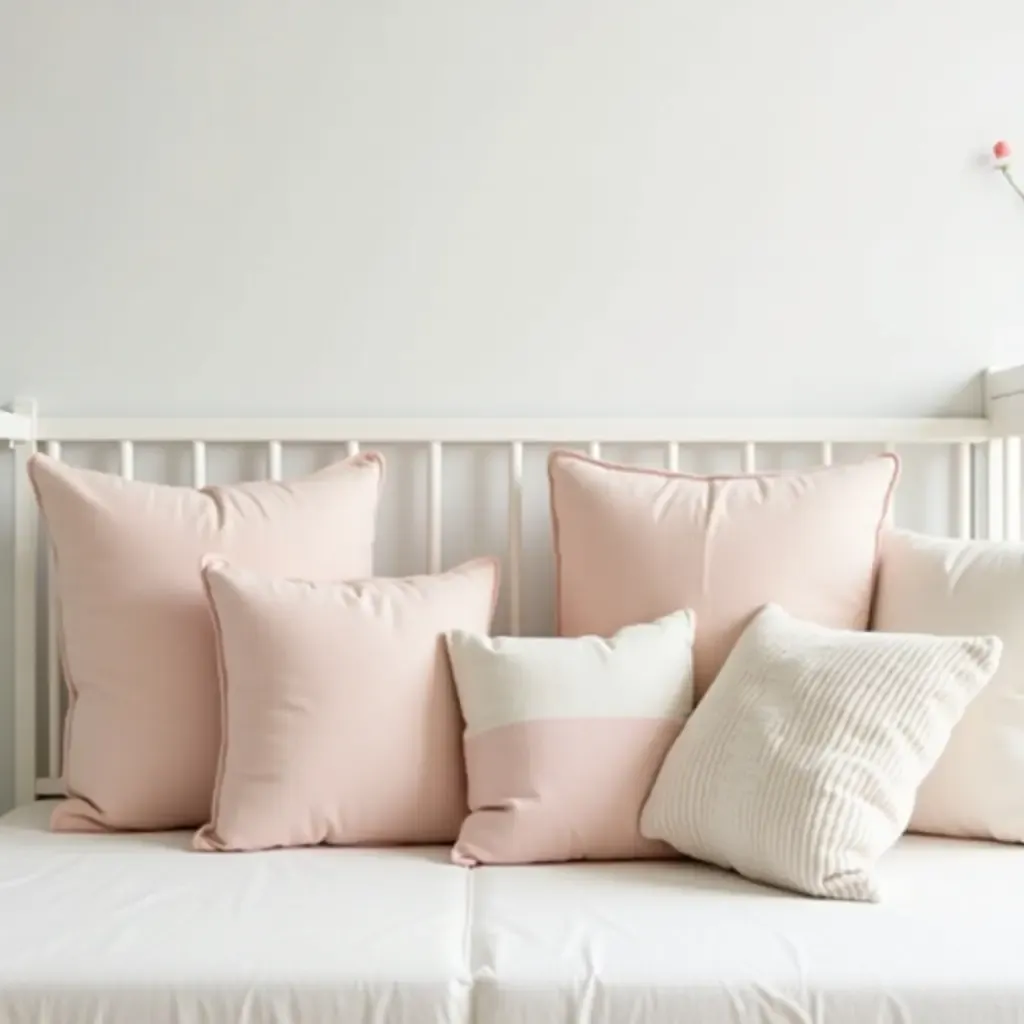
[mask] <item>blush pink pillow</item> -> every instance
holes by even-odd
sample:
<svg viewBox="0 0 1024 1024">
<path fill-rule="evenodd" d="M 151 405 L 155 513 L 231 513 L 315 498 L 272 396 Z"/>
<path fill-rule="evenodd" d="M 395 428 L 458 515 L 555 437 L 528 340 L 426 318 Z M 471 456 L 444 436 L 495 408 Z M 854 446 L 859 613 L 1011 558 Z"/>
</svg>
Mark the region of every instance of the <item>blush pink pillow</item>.
<svg viewBox="0 0 1024 1024">
<path fill-rule="evenodd" d="M 448 646 L 466 727 L 465 744 L 470 810 L 453 851 L 453 860 L 462 865 L 621 859 L 671 856 L 670 846 L 640 836 L 639 815 L 663 761 L 693 706 L 691 653 L 694 618 L 682 610 L 655 622 L 626 627 L 612 638 L 497 638 L 457 631 L 448 636 Z"/>
<path fill-rule="evenodd" d="M 800 619 L 835 628 L 866 629 L 869 619 L 881 528 L 887 517 L 899 467 L 897 456 L 887 454 L 857 463 L 802 472 L 724 477 L 704 477 L 610 464 L 565 451 L 551 453 L 549 471 L 557 567 L 559 633 L 566 636 L 595 634 L 608 637 L 627 624 L 647 621 L 685 607 L 695 611 L 697 623 L 693 670 L 698 700 L 707 690 L 746 624 L 763 605 L 776 602 Z"/>
<path fill-rule="evenodd" d="M 64 781 L 68 798 L 54 810 L 53 827 L 59 830 L 154 830 L 196 826 L 208 819 L 220 742 L 220 722 L 214 632 L 199 572 L 203 556 L 214 551 L 265 572 L 302 574 L 314 578 L 362 577 L 371 574 L 376 512 L 384 465 L 379 455 L 364 454 L 298 480 L 197 489 L 128 481 L 112 475 L 70 467 L 40 454 L 31 460 L 30 472 L 52 544 L 56 563 L 62 660 L 70 701 L 65 733 Z"/>
<path fill-rule="evenodd" d="M 443 635 L 454 628 L 486 633 L 492 617 L 498 582 L 497 561 L 485 558 L 434 576 L 327 583 L 271 578 L 213 560 L 203 572 L 219 635 L 224 729 L 211 821 L 195 836 L 199 850 L 248 850 L 310 845 L 433 843 L 453 841 L 466 812 L 465 774 L 461 746 L 461 721 Z"/>
</svg>

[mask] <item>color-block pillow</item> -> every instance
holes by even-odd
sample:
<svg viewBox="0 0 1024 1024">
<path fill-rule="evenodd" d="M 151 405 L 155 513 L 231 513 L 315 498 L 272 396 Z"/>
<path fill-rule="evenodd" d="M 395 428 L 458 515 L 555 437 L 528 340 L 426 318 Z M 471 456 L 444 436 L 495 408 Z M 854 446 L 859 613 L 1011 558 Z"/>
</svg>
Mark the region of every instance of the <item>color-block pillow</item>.
<svg viewBox="0 0 1024 1024">
<path fill-rule="evenodd" d="M 999 670 L 958 723 L 944 752 L 918 792 L 910 829 L 925 833 L 1024 842 L 1024 544 L 934 538 L 903 531 L 891 531 L 884 538 L 873 626 L 878 631 L 944 634 L 987 633 L 999 636 L 1004 646 Z"/>
<path fill-rule="evenodd" d="M 466 814 L 465 774 L 461 746 L 461 721 L 443 635 L 454 628 L 486 633 L 492 616 L 498 581 L 497 561 L 483 558 L 440 575 L 333 583 L 275 579 L 213 561 L 203 571 L 219 634 L 224 730 L 211 820 L 195 837 L 200 850 L 249 850 L 319 844 L 344 845 L 452 842 Z"/>
<path fill-rule="evenodd" d="M 671 848 L 639 836 L 639 813 L 663 759 L 692 706 L 692 615 L 684 610 L 652 623 L 627 627 L 611 638 L 495 638 L 459 631 L 449 634 L 448 647 L 466 727 L 465 744 L 470 810 L 453 851 L 453 860 L 459 864 L 552 862 L 582 859 L 624 859 L 667 856 Z"/>
<path fill-rule="evenodd" d="M 124 480 L 113 475 L 73 468 L 40 454 L 31 460 L 30 471 L 55 554 L 63 663 L 70 701 L 65 733 L 64 781 L 68 798 L 54 810 L 53 827 L 59 830 L 155 830 L 197 826 L 208 818 L 221 737 L 214 634 L 200 576 L 202 556 L 215 551 L 262 571 L 330 578 L 370 576 L 383 460 L 367 453 L 301 479 L 196 489 Z"/>
<path fill-rule="evenodd" d="M 549 465 L 557 570 L 559 632 L 567 637 L 589 634 L 609 636 L 625 625 L 648 621 L 681 608 L 694 609 L 698 625 L 693 658 L 697 699 L 703 695 L 751 616 L 767 602 L 779 603 L 803 619 L 838 628 L 867 628 L 876 567 L 878 537 L 898 475 L 898 458 L 888 454 L 859 463 L 803 472 L 727 477 L 705 477 L 607 464 L 570 452 L 554 452 Z"/>
<path fill-rule="evenodd" d="M 777 886 L 822 897 L 869 901 L 881 898 L 873 867 L 907 827 L 918 786 L 940 755 L 957 720 L 996 670 L 1001 646 L 997 637 L 942 637 L 833 630 L 793 618 L 775 606 L 765 607 L 748 626 L 704 700 L 698 705 L 665 760 L 640 819 L 643 835 L 670 843 L 682 853 Z"/>
</svg>

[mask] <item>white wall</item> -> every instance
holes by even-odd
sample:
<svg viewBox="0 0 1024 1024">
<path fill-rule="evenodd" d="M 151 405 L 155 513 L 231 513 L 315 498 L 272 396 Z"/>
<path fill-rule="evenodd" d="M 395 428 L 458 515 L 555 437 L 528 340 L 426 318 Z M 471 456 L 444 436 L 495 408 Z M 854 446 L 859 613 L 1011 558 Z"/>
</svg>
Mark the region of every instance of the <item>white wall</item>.
<svg viewBox="0 0 1024 1024">
<path fill-rule="evenodd" d="M 975 371 L 988 364 L 1019 360 L 1024 313 L 1024 207 L 983 163 L 987 146 L 1000 135 L 1024 140 L 1024 7 L 1016 0 L 778 0 L 365 0 L 361 2 L 0 0 L 0 397 L 32 393 L 46 409 L 64 412 L 442 414 L 927 414 L 976 409 Z M 0 807 L 10 795 L 9 553 L 0 548 Z"/>
</svg>

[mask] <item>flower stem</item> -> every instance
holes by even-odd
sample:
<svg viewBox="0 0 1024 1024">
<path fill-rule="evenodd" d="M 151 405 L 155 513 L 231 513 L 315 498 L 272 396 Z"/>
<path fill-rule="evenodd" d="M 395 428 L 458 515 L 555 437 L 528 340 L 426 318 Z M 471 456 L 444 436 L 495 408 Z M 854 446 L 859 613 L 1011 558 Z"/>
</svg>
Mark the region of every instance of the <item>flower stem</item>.
<svg viewBox="0 0 1024 1024">
<path fill-rule="evenodd" d="M 1024 190 L 1017 183 L 1013 177 L 1009 168 L 1007 167 L 1001 167 L 1000 171 L 1010 186 L 1023 201 L 1024 199 Z"/>
</svg>

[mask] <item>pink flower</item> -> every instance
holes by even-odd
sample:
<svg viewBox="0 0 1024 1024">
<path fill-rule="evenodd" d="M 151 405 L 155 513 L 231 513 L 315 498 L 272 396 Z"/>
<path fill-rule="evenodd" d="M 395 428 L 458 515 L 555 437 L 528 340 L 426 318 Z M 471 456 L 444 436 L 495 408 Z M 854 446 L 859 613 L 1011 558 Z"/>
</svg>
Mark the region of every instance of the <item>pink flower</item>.
<svg viewBox="0 0 1024 1024">
<path fill-rule="evenodd" d="M 999 140 L 992 146 L 992 152 L 994 159 L 994 165 L 1017 195 L 1024 201 L 1024 189 L 1015 180 L 1011 170 L 1012 149 L 1009 143 L 1004 140 Z"/>
</svg>

